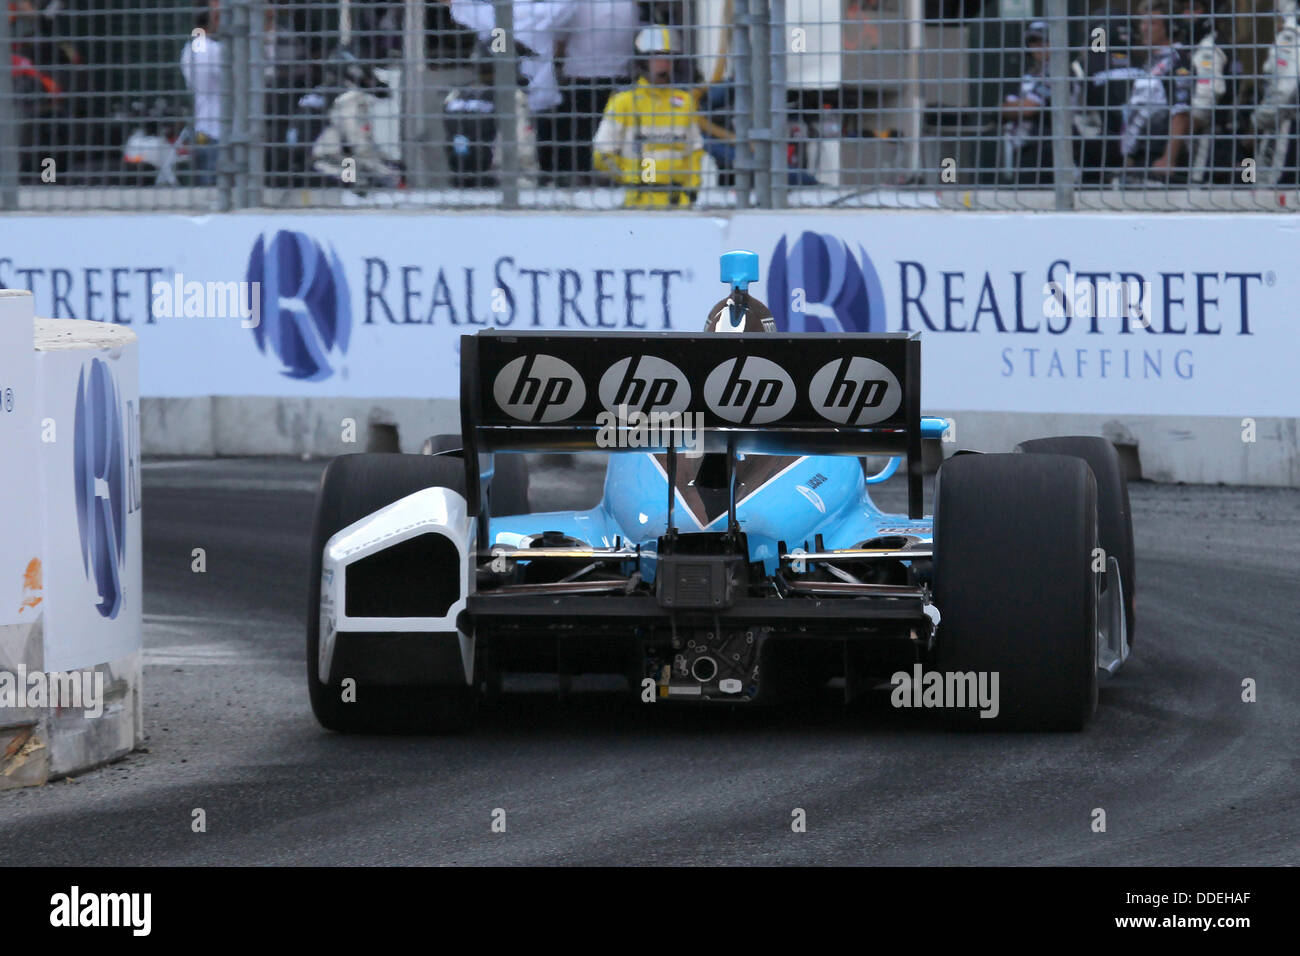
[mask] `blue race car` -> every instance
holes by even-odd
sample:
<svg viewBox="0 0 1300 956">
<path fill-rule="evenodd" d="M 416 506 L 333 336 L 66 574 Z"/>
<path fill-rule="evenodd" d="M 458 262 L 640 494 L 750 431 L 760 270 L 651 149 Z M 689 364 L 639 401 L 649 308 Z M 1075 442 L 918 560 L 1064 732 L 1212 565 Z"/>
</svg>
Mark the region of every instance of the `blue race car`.
<svg viewBox="0 0 1300 956">
<path fill-rule="evenodd" d="M 461 339 L 461 435 L 430 438 L 422 455 L 348 455 L 333 459 L 322 477 L 313 532 L 307 651 L 311 706 L 322 725 L 343 732 L 454 730 L 470 724 L 481 694 L 505 672 L 622 673 L 642 702 L 758 704 L 839 682 L 847 699 L 889 687 L 895 705 L 942 708 L 956 723 L 1079 730 L 1096 710 L 1099 673 L 1114 673 L 1128 657 L 1134 623 L 1134 555 L 1127 489 L 1114 446 L 1099 437 L 1050 438 L 1022 443 L 1013 454 L 956 453 L 938 469 L 933 518 L 923 513 L 922 441 L 939 439 L 948 423 L 920 415 L 920 339 L 908 334 L 777 334 L 767 308 L 747 291 L 757 277 L 757 255 L 737 251 L 721 258 L 729 294 L 711 310 L 704 333 L 483 332 Z M 610 452 L 602 500 L 590 510 L 531 513 L 525 452 Z M 907 514 L 885 513 L 868 492 L 902 466 L 908 491 Z M 885 469 L 868 474 L 865 456 L 891 456 Z"/>
</svg>

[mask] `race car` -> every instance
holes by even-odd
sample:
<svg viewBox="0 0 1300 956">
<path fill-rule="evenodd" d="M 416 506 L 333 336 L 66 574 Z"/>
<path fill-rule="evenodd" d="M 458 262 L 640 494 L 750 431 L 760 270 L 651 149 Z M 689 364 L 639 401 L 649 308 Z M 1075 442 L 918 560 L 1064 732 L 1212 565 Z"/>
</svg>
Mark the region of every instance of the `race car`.
<svg viewBox="0 0 1300 956">
<path fill-rule="evenodd" d="M 1100 437 L 1057 437 L 1024 442 L 1011 454 L 954 453 L 935 476 L 933 516 L 923 513 L 923 441 L 939 440 L 949 423 L 920 413 L 920 338 L 914 334 L 778 333 L 765 306 L 748 289 L 758 278 L 758 256 L 740 249 L 722 256 L 721 277 L 730 287 L 700 333 L 485 331 L 461 338 L 460 436 L 434 436 L 420 455 L 362 454 L 336 457 L 322 474 L 312 535 L 306 652 L 311 705 L 320 724 L 340 732 L 456 731 L 470 726 L 481 699 L 511 673 L 624 674 L 631 698 L 649 705 L 757 705 L 839 685 L 848 701 L 883 690 L 910 706 L 902 681 L 915 681 L 916 703 L 940 707 L 954 723 L 986 727 L 1081 730 L 1096 711 L 1099 675 L 1112 674 L 1128 659 L 1134 631 L 1135 568 L 1128 490 L 1115 447 Z M 588 510 L 533 513 L 529 508 L 526 452 L 608 454 L 603 497 Z M 882 512 L 869 491 L 901 468 L 907 487 L 907 514 Z M 976 684 L 997 694 L 992 706 L 974 707 Z"/>
</svg>

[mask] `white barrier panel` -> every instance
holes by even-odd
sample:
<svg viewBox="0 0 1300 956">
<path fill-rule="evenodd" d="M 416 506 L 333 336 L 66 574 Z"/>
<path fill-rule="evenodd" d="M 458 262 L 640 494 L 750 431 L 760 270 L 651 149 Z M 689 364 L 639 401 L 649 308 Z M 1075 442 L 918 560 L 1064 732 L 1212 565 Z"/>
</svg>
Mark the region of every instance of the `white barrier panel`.
<svg viewBox="0 0 1300 956">
<path fill-rule="evenodd" d="M 3 478 L 20 494 L 6 494 L 0 504 L 0 528 L 6 531 L 0 569 L 9 576 L 22 564 L 20 593 L 5 579 L 0 610 L 0 787 L 37 783 L 102 763 L 132 750 L 141 735 L 140 681 L 142 622 L 142 569 L 138 448 L 138 354 L 135 334 L 121 327 L 66 320 L 32 321 L 32 296 L 0 296 L 0 330 L 7 348 L 0 352 L 0 377 L 26 383 L 15 391 L 14 409 L 23 408 L 22 427 L 4 429 Z"/>
<path fill-rule="evenodd" d="M 859 214 L 741 214 L 730 220 L 727 243 L 759 250 L 764 265 L 762 285 L 779 326 L 796 330 L 919 331 L 923 341 L 923 400 L 926 407 L 965 411 L 1202 416 L 1300 416 L 1300 380 L 1293 374 L 1300 275 L 1293 266 L 1295 227 L 1287 218 L 1266 216 L 1000 215 L 916 212 Z"/>
<path fill-rule="evenodd" d="M 142 393 L 153 401 L 146 447 L 163 454 L 335 454 L 364 448 L 366 427 L 400 425 L 402 447 L 413 450 L 428 432 L 455 430 L 459 336 L 485 328 L 696 330 L 721 293 L 716 256 L 728 248 L 753 248 L 761 258 L 760 294 L 786 329 L 919 331 L 923 338 L 923 405 L 963 417 L 958 442 L 989 440 L 997 446 L 1045 427 L 1134 438 L 1152 474 L 1173 480 L 1295 485 L 1300 479 L 1295 420 L 1300 413 L 1300 380 L 1291 373 L 1300 273 L 1290 267 L 1295 227 L 1288 217 L 1263 215 L 1013 214 L 857 210 L 808 213 L 754 212 L 714 218 L 690 214 L 242 214 L 212 217 L 131 216 L 128 245 L 120 217 L 7 218 L 24 242 L 0 250 L 0 286 L 32 288 L 42 314 L 122 324 L 141 335 Z M 340 443 L 349 420 L 363 429 L 358 443 Z"/>
<path fill-rule="evenodd" d="M 763 262 L 759 289 L 784 327 L 923 332 L 925 404 L 946 409 L 1091 414 L 1295 416 L 1300 413 L 1300 386 L 1288 365 L 1295 343 L 1293 304 L 1300 296 L 1300 273 L 1291 267 L 1294 226 L 1286 217 L 1261 215 L 1000 215 L 914 211 L 738 214 L 723 219 L 690 215 L 501 214 L 131 217 L 131 244 L 121 243 L 122 220 L 112 217 L 9 219 L 23 246 L 0 251 L 0 286 L 33 289 L 41 314 L 116 322 L 139 332 L 145 359 L 141 389 L 145 397 L 225 396 L 455 398 L 457 339 L 480 328 L 697 329 L 721 291 L 716 256 L 726 248 L 754 248 Z"/>
<path fill-rule="evenodd" d="M 138 346 L 135 336 L 125 329 L 68 320 L 40 320 L 37 324 L 37 364 L 43 426 L 40 477 L 45 503 L 46 665 L 54 669 L 73 669 L 125 657 L 140 647 L 141 583 Z"/>
<path fill-rule="evenodd" d="M 35 356 L 32 346 L 32 297 L 24 292 L 0 291 L 0 484 L 4 501 L 15 504 L 0 507 L 0 627 L 28 624 L 38 615 L 41 598 L 40 525 L 37 506 L 39 485 L 33 459 L 13 453 L 15 449 L 28 446 L 38 424 Z M 5 666 L 15 649 L 0 645 L 0 667 Z M 3 632 L 12 638 L 14 632 Z"/>
<path fill-rule="evenodd" d="M 21 247 L 0 247 L 0 286 L 33 289 L 40 315 L 120 323 L 141 337 L 143 395 L 175 397 L 210 395 L 456 397 L 459 372 L 457 349 L 460 335 L 487 327 L 656 330 L 679 327 L 685 316 L 701 317 L 718 297 L 717 256 L 724 224 L 721 220 L 657 215 L 559 216 L 366 214 L 359 216 L 234 215 L 197 219 L 167 216 L 6 218 L 6 232 L 24 237 Z"/>
<path fill-rule="evenodd" d="M 40 499 L 35 441 L 38 405 L 31 294 L 0 291 L 0 488 L 4 488 L 0 500 L 0 675 L 40 671 L 43 666 L 43 590 Z M 48 771 L 48 751 L 40 711 L 0 697 L 0 788 L 43 781 Z"/>
</svg>

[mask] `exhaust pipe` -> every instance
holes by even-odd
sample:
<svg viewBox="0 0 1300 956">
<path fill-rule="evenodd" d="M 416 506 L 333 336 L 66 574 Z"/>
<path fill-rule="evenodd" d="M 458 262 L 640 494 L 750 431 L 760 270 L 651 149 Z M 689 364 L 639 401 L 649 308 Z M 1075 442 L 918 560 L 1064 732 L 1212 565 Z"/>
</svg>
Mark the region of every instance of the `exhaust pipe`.
<svg viewBox="0 0 1300 956">
<path fill-rule="evenodd" d="M 691 675 L 696 681 L 702 684 L 712 681 L 718 673 L 718 664 L 714 658 L 706 656 L 700 656 L 691 665 Z"/>
</svg>

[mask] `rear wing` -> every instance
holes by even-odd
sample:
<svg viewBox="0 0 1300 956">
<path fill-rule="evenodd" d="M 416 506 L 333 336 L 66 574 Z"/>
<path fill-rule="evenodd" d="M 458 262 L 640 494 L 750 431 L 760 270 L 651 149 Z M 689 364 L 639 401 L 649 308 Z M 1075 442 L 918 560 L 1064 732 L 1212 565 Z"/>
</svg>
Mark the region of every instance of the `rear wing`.
<svg viewBox="0 0 1300 956">
<path fill-rule="evenodd" d="M 470 514 L 487 514 L 477 456 L 500 451 L 666 451 L 672 456 L 674 437 L 699 428 L 704 452 L 779 454 L 886 454 L 906 457 L 910 517 L 922 517 L 922 466 L 920 412 L 920 340 L 916 333 L 859 334 L 486 332 L 461 338 L 461 414 Z"/>
</svg>

